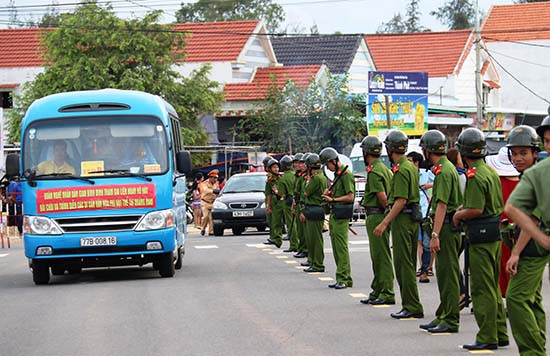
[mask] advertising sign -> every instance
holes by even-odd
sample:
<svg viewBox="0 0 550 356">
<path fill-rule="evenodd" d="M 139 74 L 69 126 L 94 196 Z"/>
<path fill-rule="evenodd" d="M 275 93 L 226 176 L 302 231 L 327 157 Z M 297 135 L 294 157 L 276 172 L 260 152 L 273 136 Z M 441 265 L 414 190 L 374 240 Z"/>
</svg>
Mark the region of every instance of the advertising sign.
<svg viewBox="0 0 550 356">
<path fill-rule="evenodd" d="M 487 131 L 510 131 L 515 125 L 515 114 L 493 113 L 489 113 L 486 115 L 486 119 L 483 123 L 482 130 Z"/>
<path fill-rule="evenodd" d="M 377 135 L 381 132 L 388 130 L 386 109 L 386 97 L 388 97 L 389 103 L 389 110 L 391 121 L 391 128 L 402 130 L 408 135 L 414 136 L 421 135 L 428 129 L 428 73 L 416 72 L 369 72 L 369 84 L 367 100 L 367 118 L 369 135 Z"/>
</svg>

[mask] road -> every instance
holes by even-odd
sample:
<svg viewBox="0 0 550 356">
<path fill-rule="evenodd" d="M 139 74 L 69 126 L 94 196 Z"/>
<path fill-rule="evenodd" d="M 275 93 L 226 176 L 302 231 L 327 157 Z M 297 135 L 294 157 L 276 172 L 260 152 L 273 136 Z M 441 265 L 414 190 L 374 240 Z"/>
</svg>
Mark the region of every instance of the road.
<svg viewBox="0 0 550 356">
<path fill-rule="evenodd" d="M 278 249 L 261 245 L 267 235 L 249 231 L 240 237 L 229 235 L 222 237 L 202 237 L 195 232 L 189 234 L 184 265 L 174 278 L 163 279 L 149 266 L 141 267 L 85 270 L 80 276 L 54 276 L 48 286 L 34 286 L 23 254 L 22 243 L 16 241 L 10 249 L 0 249 L 0 356 L 33 355 L 133 355 L 339 355 L 468 355 L 459 345 L 473 342 L 477 328 L 473 315 L 468 309 L 461 312 L 461 333 L 437 336 L 420 331 L 418 325 L 431 319 L 439 302 L 435 277 L 427 284 L 418 284 L 427 319 L 402 321 L 390 319 L 389 314 L 400 309 L 398 305 L 380 308 L 359 304 L 359 299 L 368 293 L 372 273 L 364 225 L 358 223 L 354 226 L 360 235 L 350 237 L 350 242 L 354 288 L 341 290 L 327 289 L 335 270 L 329 239 L 325 235 L 325 252 L 326 272 L 322 274 L 307 274 L 298 268 L 298 260 Z M 550 287 L 546 271 L 543 291 L 546 311 L 550 310 Z M 495 351 L 499 355 L 518 355 L 514 343 L 509 347 Z"/>
</svg>

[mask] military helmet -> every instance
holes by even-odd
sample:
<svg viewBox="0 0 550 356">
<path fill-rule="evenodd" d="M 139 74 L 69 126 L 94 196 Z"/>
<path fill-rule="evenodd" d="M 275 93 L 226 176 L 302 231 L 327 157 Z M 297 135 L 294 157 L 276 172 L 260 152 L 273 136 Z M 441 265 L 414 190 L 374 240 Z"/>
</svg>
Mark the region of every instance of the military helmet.
<svg viewBox="0 0 550 356">
<path fill-rule="evenodd" d="M 305 162 L 308 168 L 320 169 L 321 165 L 320 156 L 314 153 L 312 153 L 307 157 Z"/>
<path fill-rule="evenodd" d="M 540 125 L 537 127 L 536 131 L 538 135 L 542 138 L 546 130 L 550 129 L 550 106 L 548 109 L 548 116 L 544 118 Z"/>
<path fill-rule="evenodd" d="M 482 158 L 486 155 L 487 151 L 487 146 L 486 141 L 484 135 L 482 131 L 476 128 L 466 128 L 459 136 L 456 145 L 461 155 L 465 157 L 478 158 Z"/>
<path fill-rule="evenodd" d="M 408 136 L 401 131 L 393 129 L 389 131 L 384 143 L 388 152 L 402 153 L 406 153 L 408 145 Z"/>
<path fill-rule="evenodd" d="M 441 131 L 437 130 L 430 130 L 423 134 L 420 141 L 420 145 L 425 151 L 438 154 L 446 154 L 447 142 L 445 135 Z"/>
<path fill-rule="evenodd" d="M 382 152 L 382 143 L 377 136 L 365 136 L 361 142 L 361 147 L 364 154 L 370 154 L 376 156 L 380 156 Z"/>
<path fill-rule="evenodd" d="M 540 149 L 539 142 L 539 138 L 535 129 L 529 126 L 525 125 L 521 125 L 512 129 L 509 134 L 507 138 L 508 142 L 507 147 L 513 147 L 520 146 L 531 147 L 535 149 Z"/>
<path fill-rule="evenodd" d="M 277 165 L 280 167 L 279 161 L 275 160 L 277 159 L 271 158 L 267 163 L 267 168 L 270 169 L 271 169 L 272 166 L 276 164 Z"/>
<path fill-rule="evenodd" d="M 339 158 L 338 153 L 334 148 L 330 147 L 325 147 L 327 148 L 322 149 L 319 155 L 320 160 L 323 165 L 332 160 L 338 160 Z"/>
<path fill-rule="evenodd" d="M 267 156 L 262 160 L 262 164 L 265 166 L 267 166 L 268 162 L 273 158 L 269 156 Z"/>
<path fill-rule="evenodd" d="M 293 160 L 292 159 L 289 155 L 284 155 L 280 160 L 280 167 L 283 172 L 286 171 L 292 167 Z"/>
<path fill-rule="evenodd" d="M 296 153 L 293 157 L 293 161 L 302 161 L 303 155 L 303 153 Z"/>
<path fill-rule="evenodd" d="M 306 152 L 308 153 L 304 153 L 302 157 L 302 160 L 301 161 L 305 163 L 307 159 L 308 156 L 312 154 L 311 152 Z"/>
</svg>

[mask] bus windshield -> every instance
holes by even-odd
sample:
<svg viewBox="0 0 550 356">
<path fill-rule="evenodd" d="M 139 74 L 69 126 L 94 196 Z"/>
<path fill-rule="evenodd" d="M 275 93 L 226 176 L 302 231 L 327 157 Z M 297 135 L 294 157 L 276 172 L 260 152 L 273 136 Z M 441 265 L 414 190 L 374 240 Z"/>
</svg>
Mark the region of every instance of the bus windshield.
<svg viewBox="0 0 550 356">
<path fill-rule="evenodd" d="M 97 117 L 62 118 L 37 121 L 29 125 L 25 132 L 23 152 L 23 170 L 31 170 L 36 178 L 61 179 L 65 176 L 69 175 L 98 178 L 115 174 L 141 174 L 148 175 L 165 173 L 168 168 L 168 151 L 164 126 L 158 118 L 145 116 L 103 116 Z"/>
</svg>

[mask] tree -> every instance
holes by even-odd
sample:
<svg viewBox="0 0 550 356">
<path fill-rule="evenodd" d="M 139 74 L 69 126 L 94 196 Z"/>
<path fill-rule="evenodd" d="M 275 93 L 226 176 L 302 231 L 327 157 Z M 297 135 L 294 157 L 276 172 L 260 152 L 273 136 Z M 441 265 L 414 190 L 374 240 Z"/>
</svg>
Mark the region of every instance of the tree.
<svg viewBox="0 0 550 356">
<path fill-rule="evenodd" d="M 18 12 L 16 7 L 15 6 L 15 1 L 13 0 L 9 0 L 8 7 L 8 21 L 9 23 L 8 27 L 11 28 L 15 27 L 19 27 L 18 20 Z"/>
<path fill-rule="evenodd" d="M 348 80 L 339 76 L 330 76 L 326 84 L 322 85 L 313 81 L 308 88 L 297 88 L 291 80 L 280 90 L 273 84 L 265 101 L 257 108 L 262 109 L 261 113 L 253 113 L 239 123 L 236 128 L 240 140 L 250 142 L 260 142 L 263 148 L 269 151 L 276 152 L 290 151 L 291 146 L 293 151 L 309 151 L 316 152 L 329 145 L 339 148 L 350 145 L 362 137 L 366 129 L 366 124 L 357 104 L 354 100 L 348 98 L 346 89 Z"/>
<path fill-rule="evenodd" d="M 58 27 L 61 20 L 61 16 L 57 6 L 57 1 L 52 1 L 52 4 L 46 8 L 46 11 L 42 17 L 38 21 L 34 21 L 34 18 L 26 22 L 29 27 L 39 27 L 43 28 Z"/>
<path fill-rule="evenodd" d="M 402 15 L 399 13 L 397 13 L 389 21 L 380 25 L 377 31 L 377 33 L 399 34 L 407 32 L 406 31 L 406 26 L 403 19 Z"/>
<path fill-rule="evenodd" d="M 10 113 L 9 128 L 10 136 L 13 141 L 19 140 L 21 119 L 25 111 L 34 100 L 54 93 L 105 88 L 113 88 L 145 91 L 163 97 L 172 104 L 180 116 L 184 145 L 207 145 L 207 135 L 200 125 L 198 115 L 216 111 L 224 95 L 218 90 L 219 84 L 208 79 L 209 66 L 205 66 L 196 70 L 187 77 L 183 78 L 173 69 L 173 65 L 183 60 L 185 40 L 183 33 L 171 32 L 171 26 L 158 24 L 161 12 L 148 13 L 141 19 L 124 20 L 116 17 L 111 7 L 101 7 L 93 3 L 86 3 L 77 8 L 74 13 L 62 14 L 60 26 L 52 30 L 43 30 L 41 46 L 44 52 L 45 64 L 45 71 L 37 76 L 34 81 L 25 84 L 21 95 L 17 97 L 14 108 Z"/>
<path fill-rule="evenodd" d="M 419 4 L 420 0 L 410 0 L 407 6 L 406 19 L 399 13 L 395 14 L 390 21 L 381 24 L 378 29 L 376 33 L 391 33 L 396 34 L 410 32 L 419 32 L 424 31 L 427 29 L 420 25 L 420 17 L 421 13 L 419 9 Z"/>
<path fill-rule="evenodd" d="M 475 23 L 475 9 L 470 0 L 448 0 L 443 6 L 439 7 L 437 11 L 432 11 L 430 14 L 434 16 L 442 23 L 448 26 L 450 30 L 455 30 L 468 29 L 473 27 Z"/>
<path fill-rule="evenodd" d="M 181 7 L 176 13 L 177 22 L 194 22 L 217 21 L 242 20 L 252 20 L 261 19 L 265 21 L 268 32 L 276 32 L 285 18 L 285 13 L 281 5 L 277 4 L 271 0 L 226 0 L 222 1 L 200 0 L 194 3 L 182 3 Z"/>
</svg>

